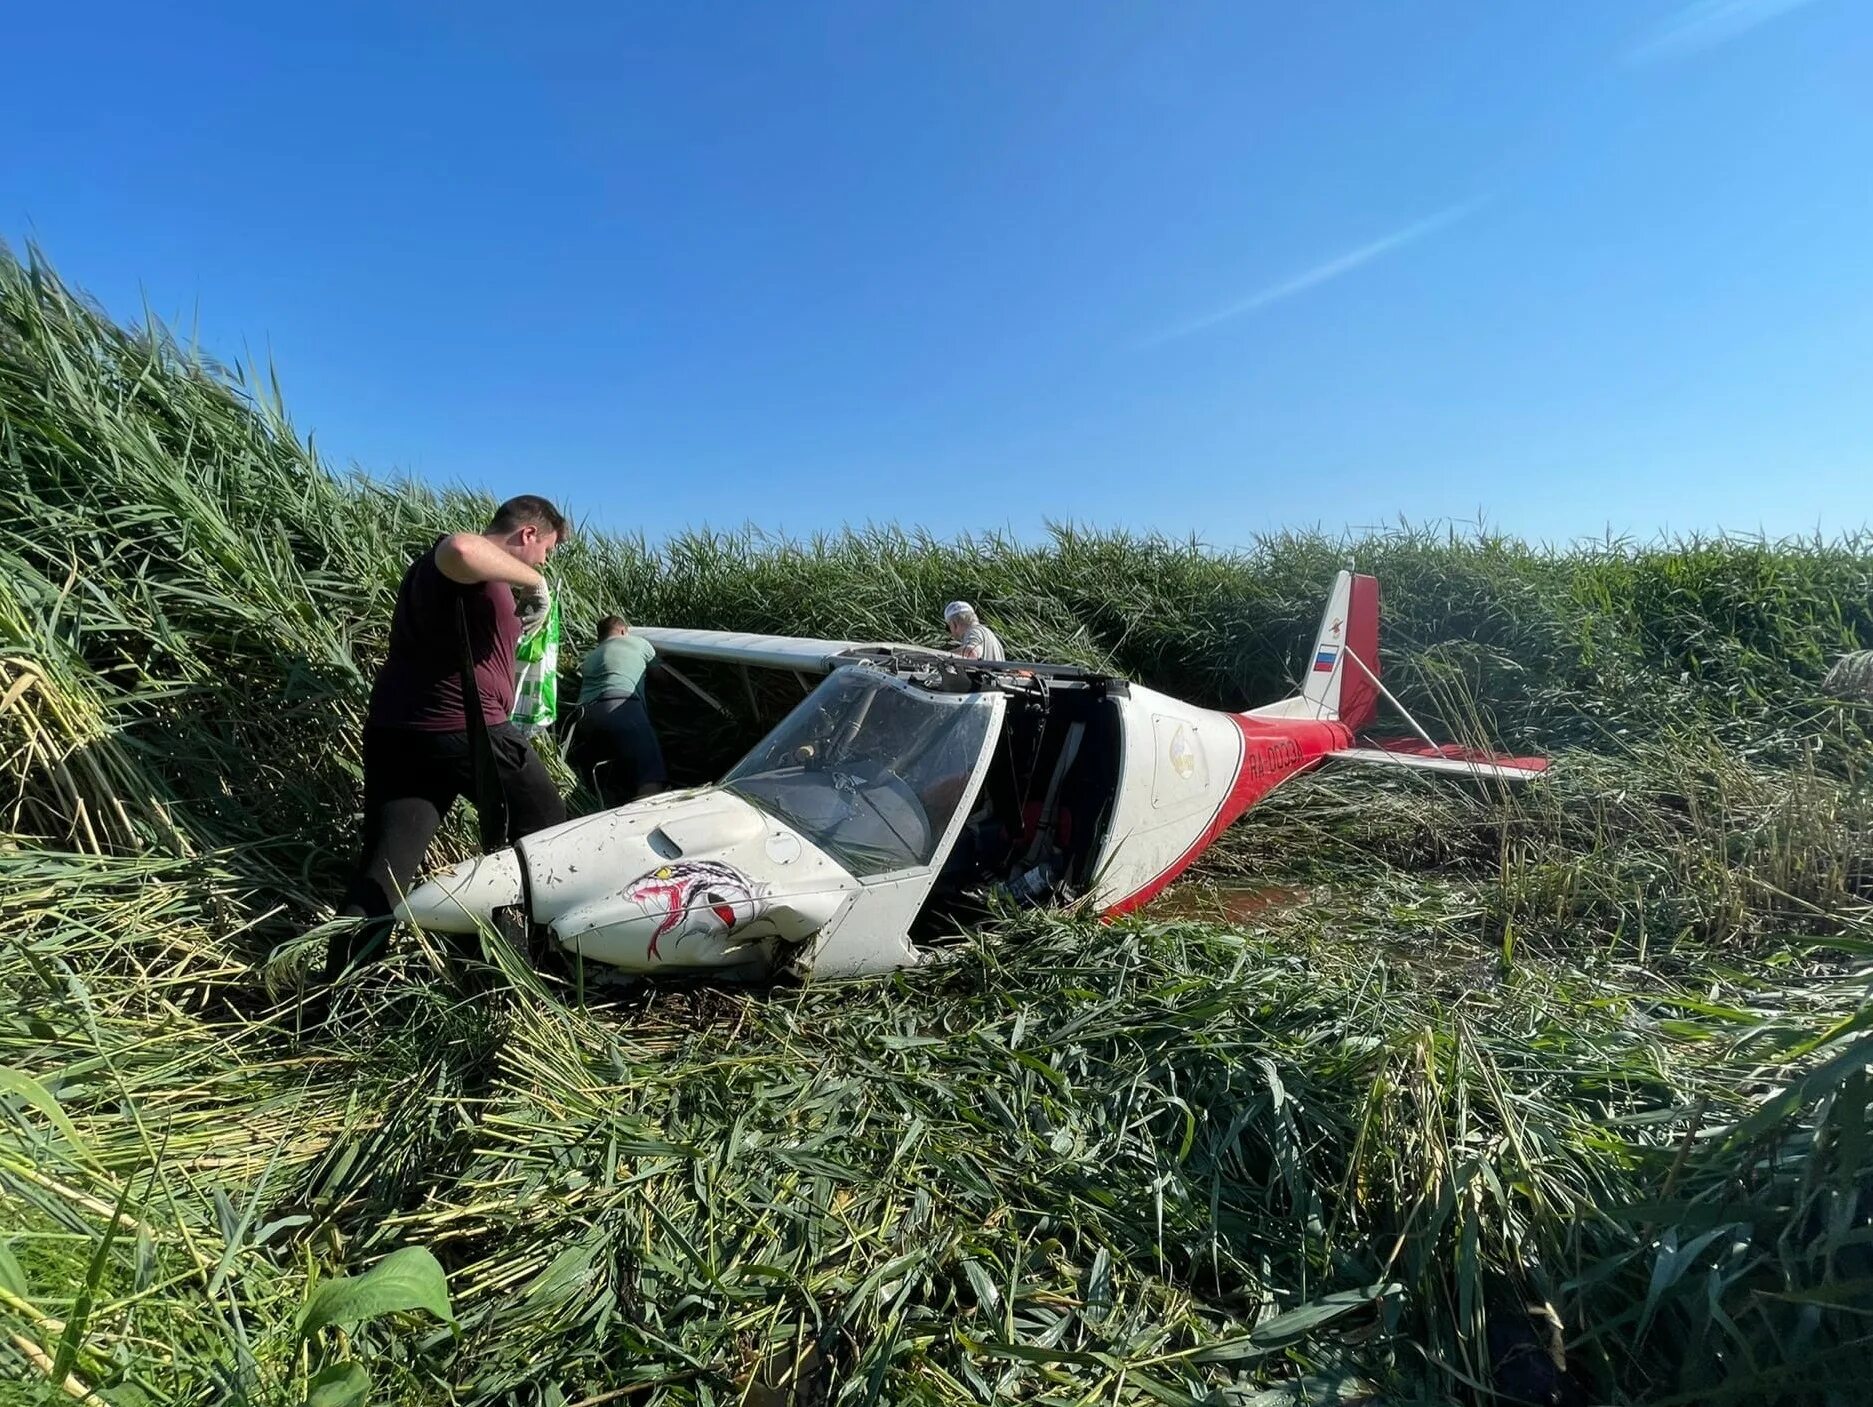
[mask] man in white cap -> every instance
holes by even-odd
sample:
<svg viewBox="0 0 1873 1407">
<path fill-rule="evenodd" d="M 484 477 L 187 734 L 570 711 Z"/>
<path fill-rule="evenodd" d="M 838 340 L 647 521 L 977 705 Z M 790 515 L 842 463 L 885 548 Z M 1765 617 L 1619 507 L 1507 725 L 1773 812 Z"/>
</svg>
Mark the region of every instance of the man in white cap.
<svg viewBox="0 0 1873 1407">
<path fill-rule="evenodd" d="M 954 652 L 962 657 L 987 661 L 1003 661 L 1006 657 L 1001 641 L 988 627 L 980 622 L 972 605 L 965 601 L 958 600 L 949 602 L 944 611 L 944 618 L 951 637 L 959 642 Z"/>
</svg>

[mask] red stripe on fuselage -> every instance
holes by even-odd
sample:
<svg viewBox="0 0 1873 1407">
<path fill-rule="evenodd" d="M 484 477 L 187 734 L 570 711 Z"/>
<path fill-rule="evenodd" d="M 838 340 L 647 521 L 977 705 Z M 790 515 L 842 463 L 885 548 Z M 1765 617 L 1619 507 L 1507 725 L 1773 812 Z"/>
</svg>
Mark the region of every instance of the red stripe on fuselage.
<svg viewBox="0 0 1873 1407">
<path fill-rule="evenodd" d="M 1242 761 L 1232 785 L 1201 834 L 1172 865 L 1142 887 L 1106 908 L 1102 915 L 1109 917 L 1134 911 L 1155 898 L 1203 852 L 1225 828 L 1286 780 L 1318 764 L 1329 754 L 1352 746 L 1352 732 L 1340 723 L 1327 721 L 1259 719 L 1237 714 L 1223 714 L 1243 735 Z"/>
</svg>

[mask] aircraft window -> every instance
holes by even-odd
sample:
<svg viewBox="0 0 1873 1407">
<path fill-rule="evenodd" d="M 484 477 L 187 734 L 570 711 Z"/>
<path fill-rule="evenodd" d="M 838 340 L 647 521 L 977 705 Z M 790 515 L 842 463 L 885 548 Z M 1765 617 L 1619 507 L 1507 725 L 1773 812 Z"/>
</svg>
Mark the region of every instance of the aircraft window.
<svg viewBox="0 0 1873 1407">
<path fill-rule="evenodd" d="M 861 877 L 930 863 L 987 741 L 993 705 L 982 695 L 929 693 L 867 668 L 849 667 L 835 671 L 728 774 L 723 786 L 793 827 Z"/>
</svg>

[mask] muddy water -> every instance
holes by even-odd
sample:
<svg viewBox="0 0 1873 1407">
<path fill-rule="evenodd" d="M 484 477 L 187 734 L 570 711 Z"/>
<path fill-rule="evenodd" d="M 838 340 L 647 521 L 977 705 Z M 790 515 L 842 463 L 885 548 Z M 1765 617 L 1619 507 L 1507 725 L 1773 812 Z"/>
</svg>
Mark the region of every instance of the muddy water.
<svg viewBox="0 0 1873 1407">
<path fill-rule="evenodd" d="M 1309 896 L 1305 889 L 1276 885 L 1233 885 L 1198 881 L 1176 884 L 1141 910 L 1143 916 L 1161 919 L 1185 919 L 1229 923 L 1246 923 L 1269 917 L 1304 901 Z"/>
</svg>

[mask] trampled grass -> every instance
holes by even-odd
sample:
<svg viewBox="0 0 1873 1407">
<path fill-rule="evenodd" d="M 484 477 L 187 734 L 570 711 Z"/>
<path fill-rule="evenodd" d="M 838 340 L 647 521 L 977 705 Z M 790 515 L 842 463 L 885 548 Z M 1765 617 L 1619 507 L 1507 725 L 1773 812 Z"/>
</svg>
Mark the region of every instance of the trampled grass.
<svg viewBox="0 0 1873 1407">
<path fill-rule="evenodd" d="M 1602 543 L 1549 551 L 1499 537 L 1404 528 L 1349 542 L 1292 534 L 1233 551 L 1065 526 L 1041 544 L 867 530 L 801 542 L 701 533 L 658 545 L 586 535 L 556 568 L 574 630 L 602 610 L 702 626 L 929 639 L 942 601 L 966 593 L 1023 653 L 1100 663 L 1199 701 L 1242 708 L 1286 689 L 1333 571 L 1351 556 L 1383 581 L 1387 682 L 1442 729 L 1560 758 L 1551 782 L 1509 798 L 1415 780 L 1318 774 L 1276 796 L 1218 846 L 1191 885 L 1280 887 L 1283 901 L 1206 919 L 1174 906 L 1114 925 L 1012 915 L 915 975 L 769 992 L 568 993 L 497 948 L 491 989 L 465 988 L 442 956 L 411 941 L 313 1026 L 300 1019 L 291 978 L 340 884 L 356 836 L 357 722 L 403 561 L 433 533 L 476 521 L 488 499 L 335 475 L 293 434 L 274 392 L 89 310 L 40 264 L 0 259 L 0 1394 L 131 1404 L 976 1402 L 1860 1402 L 1873 1361 L 1866 705 L 1827 698 L 1821 683 L 1840 654 L 1873 646 L 1873 541 Z M 672 743 L 705 769 L 745 741 L 755 703 L 730 680 L 727 721 L 673 693 L 653 701 Z"/>
</svg>

